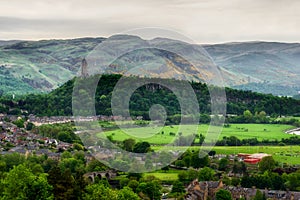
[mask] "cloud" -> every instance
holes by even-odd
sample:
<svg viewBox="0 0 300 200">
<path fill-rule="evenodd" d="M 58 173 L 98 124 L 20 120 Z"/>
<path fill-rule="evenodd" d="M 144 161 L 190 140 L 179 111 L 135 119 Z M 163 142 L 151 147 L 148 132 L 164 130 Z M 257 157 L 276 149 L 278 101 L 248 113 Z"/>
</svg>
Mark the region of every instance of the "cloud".
<svg viewBox="0 0 300 200">
<path fill-rule="evenodd" d="M 296 0 L 281 1 L 277 0 L 200 0 L 156 0 L 152 1 L 130 0 L 126 1 L 112 0 L 109 1 L 105 0 L 66 0 L 62 1 L 48 0 L 43 0 L 39 1 L 31 0 L 24 1 L 18 0 L 13 0 L 9 1 L 0 1 L 0 39 L 30 39 L 53 38 L 67 38 L 89 36 L 108 36 L 128 29 L 153 26 L 166 28 L 176 30 L 200 43 L 214 43 L 232 41 L 259 40 L 280 41 L 299 41 L 298 34 L 300 30 L 300 13 L 298 10 L 300 2 Z"/>
</svg>

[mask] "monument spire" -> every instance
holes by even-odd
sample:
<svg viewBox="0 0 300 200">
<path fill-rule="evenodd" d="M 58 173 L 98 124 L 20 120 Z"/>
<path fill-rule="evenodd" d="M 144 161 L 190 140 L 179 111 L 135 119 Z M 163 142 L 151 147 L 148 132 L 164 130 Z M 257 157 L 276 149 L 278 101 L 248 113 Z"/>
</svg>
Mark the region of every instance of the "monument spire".
<svg viewBox="0 0 300 200">
<path fill-rule="evenodd" d="M 88 76 L 88 64 L 85 58 L 83 58 L 81 65 L 81 76 L 84 77 L 84 78 Z"/>
</svg>

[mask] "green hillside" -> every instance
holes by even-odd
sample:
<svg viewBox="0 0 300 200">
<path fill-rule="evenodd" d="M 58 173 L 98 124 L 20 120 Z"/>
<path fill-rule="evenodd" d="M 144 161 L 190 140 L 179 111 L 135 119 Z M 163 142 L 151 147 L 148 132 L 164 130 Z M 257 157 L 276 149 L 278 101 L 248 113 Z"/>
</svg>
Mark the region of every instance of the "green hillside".
<svg viewBox="0 0 300 200">
<path fill-rule="evenodd" d="M 227 108 L 227 113 L 234 114 L 242 114 L 246 110 L 250 110 L 253 114 L 256 112 L 265 111 L 269 115 L 292 115 L 296 113 L 300 113 L 300 101 L 291 98 L 283 97 L 279 97 L 246 91 L 242 91 L 226 88 Z M 2 109 L 8 111 L 8 107 L 13 107 L 26 110 L 30 113 L 41 115 L 72 115 L 72 98 L 75 79 L 72 79 L 50 93 L 46 94 L 27 95 L 17 100 L 9 100 L 3 97 L 2 101 L 4 105 Z M 139 87 L 132 95 L 130 101 L 130 109 L 131 115 L 144 117 L 144 119 L 149 119 L 149 110 L 152 105 L 157 104 L 164 106 L 169 117 L 173 116 L 172 120 L 174 121 L 178 120 L 178 116 L 175 115 L 181 113 L 178 100 L 174 94 L 169 90 L 154 84 L 154 85 Z M 111 115 L 111 100 L 112 92 L 116 84 L 122 76 L 120 75 L 103 75 L 98 83 L 98 85 L 95 96 L 95 107 L 97 114 L 106 115 Z M 193 82 L 190 83 L 196 94 L 198 101 L 201 114 L 210 114 L 211 105 L 210 101 L 211 101 L 208 88 L 206 84 Z M 180 81 L 172 79 L 163 79 L 168 85 L 175 85 Z M 139 77 L 122 77 L 131 82 L 137 80 Z M 88 81 L 94 81 L 97 77 L 88 77 Z M 195 108 L 193 104 L 191 104 L 188 109 L 193 109 Z"/>
<path fill-rule="evenodd" d="M 294 96 L 300 90 L 298 77 L 300 62 L 299 58 L 300 44 L 296 43 L 250 42 L 207 45 L 202 46 L 184 43 L 166 38 L 158 38 L 151 40 L 144 40 L 140 38 L 126 35 L 111 36 L 109 40 L 116 39 L 116 48 L 125 49 L 132 44 L 138 46 L 147 42 L 157 48 L 166 47 L 184 52 L 189 56 L 199 58 L 197 51 L 209 56 L 218 66 L 223 78 L 225 84 L 230 87 L 234 87 L 238 89 L 249 90 L 283 96 Z M 107 38 L 77 38 L 79 39 L 57 40 L 25 41 L 0 41 L 0 93 L 9 94 L 22 94 L 48 92 L 58 87 L 75 76 L 80 68 L 80 61 L 85 57 Z M 205 78 L 207 82 L 216 78 L 210 66 L 203 63 L 194 63 L 200 71 L 195 69 L 192 65 L 182 58 L 172 53 L 155 49 L 132 52 L 115 62 L 112 67 L 107 73 L 116 73 L 121 74 L 138 66 L 144 66 L 140 69 L 131 71 L 136 75 L 155 74 L 162 78 L 173 78 L 199 81 Z M 107 52 L 107 58 L 110 59 L 118 49 L 114 49 Z M 206 59 L 198 59 L 202 62 Z"/>
<path fill-rule="evenodd" d="M 72 79 L 76 74 L 80 66 L 81 60 L 98 44 L 104 39 L 101 38 L 81 38 L 83 39 L 62 40 L 27 41 L 23 41 L 15 43 L 6 43 L 6 45 L 0 46 L 0 91 L 5 94 L 21 94 L 41 92 L 46 92 L 58 87 L 68 80 Z"/>
</svg>

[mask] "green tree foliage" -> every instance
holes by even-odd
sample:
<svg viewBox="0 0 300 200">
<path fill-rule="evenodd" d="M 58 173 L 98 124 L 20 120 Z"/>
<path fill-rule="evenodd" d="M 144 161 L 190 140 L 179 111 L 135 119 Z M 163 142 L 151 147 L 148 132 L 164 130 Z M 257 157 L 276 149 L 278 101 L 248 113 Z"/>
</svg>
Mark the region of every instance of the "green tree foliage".
<svg viewBox="0 0 300 200">
<path fill-rule="evenodd" d="M 300 113 L 300 106 L 298 100 L 286 97 L 277 97 L 270 95 L 261 94 L 248 91 L 242 91 L 226 88 L 227 104 L 227 113 L 242 115 L 246 107 L 249 111 L 239 120 L 250 121 L 256 118 L 252 113 L 258 112 L 260 117 L 262 116 L 259 112 L 264 111 L 268 115 L 291 115 L 295 113 Z M 49 116 L 72 115 L 72 100 L 73 89 L 76 78 L 67 82 L 59 88 L 48 94 L 28 95 L 22 97 L 16 103 L 2 97 L 0 100 L 2 104 L 0 109 L 5 111 L 14 110 L 18 112 L 22 109 L 28 110 L 30 113 Z M 139 88 L 133 93 L 130 103 L 130 114 L 134 116 L 143 116 L 144 119 L 149 119 L 149 110 L 153 104 L 159 104 L 166 108 L 168 114 L 167 123 L 179 123 L 181 118 L 177 116 L 181 114 L 179 102 L 174 94 L 166 88 L 154 84 L 150 84 Z M 107 115 L 111 115 L 111 101 L 112 91 L 122 75 L 103 75 L 99 81 L 95 96 L 96 104 L 95 106 L 97 114 Z M 200 109 L 200 112 L 206 114 L 201 116 L 200 121 L 207 124 L 210 120 L 208 115 L 210 112 L 210 101 L 208 88 L 206 84 L 193 82 L 191 84 L 197 96 Z M 166 84 L 176 86 L 181 81 L 169 79 L 162 79 Z M 136 77 L 125 77 L 124 85 L 139 79 Z M 80 90 L 76 96 L 89 99 L 84 90 Z M 97 76 L 92 76 L 84 81 L 94 82 Z M 80 102 L 74 97 L 73 103 Z M 190 109 L 195 108 L 191 105 Z M 81 81 L 78 77 L 77 81 Z"/>
<path fill-rule="evenodd" d="M 298 170 L 297 172 L 289 174 L 290 175 L 285 175 L 286 183 L 285 183 L 287 188 L 293 191 L 300 191 L 300 171 Z"/>
<path fill-rule="evenodd" d="M 259 190 L 257 190 L 253 200 L 266 200 L 266 199 L 263 193 Z"/>
<path fill-rule="evenodd" d="M 245 120 L 245 122 L 246 122 L 250 123 L 252 120 L 253 115 L 250 110 L 247 110 L 243 112 L 243 116 Z"/>
<path fill-rule="evenodd" d="M 120 200 L 138 200 L 140 199 L 137 194 L 132 191 L 131 188 L 127 187 L 124 187 L 124 188 L 118 191 L 117 195 L 117 199 Z"/>
<path fill-rule="evenodd" d="M 199 168 L 203 167 L 208 166 L 210 161 L 208 156 L 205 152 L 195 151 L 194 151 L 191 156 L 191 166 L 194 168 Z"/>
<path fill-rule="evenodd" d="M 74 189 L 75 189 L 75 180 L 70 171 L 71 170 L 66 170 L 63 174 L 59 167 L 54 167 L 47 173 L 49 174 L 48 179 L 49 184 L 52 185 L 55 198 L 56 199 L 62 200 L 67 199 L 71 199 L 76 197 Z"/>
<path fill-rule="evenodd" d="M 134 146 L 136 143 L 135 139 L 130 138 L 123 141 L 123 146 L 124 150 L 131 152 L 133 151 Z"/>
<path fill-rule="evenodd" d="M 224 158 L 222 158 L 219 162 L 219 170 L 224 171 L 228 171 L 229 161 L 230 160 L 226 157 Z"/>
<path fill-rule="evenodd" d="M 74 132 L 72 124 L 68 123 L 64 124 L 47 124 L 37 127 L 32 131 L 46 137 L 48 137 L 61 140 L 61 141 L 71 143 L 77 143 L 82 144 L 82 143 L 80 139 Z"/>
<path fill-rule="evenodd" d="M 20 118 L 22 119 L 19 119 L 13 122 L 16 126 L 20 128 L 24 128 L 24 121 L 25 123 L 24 119 Z"/>
<path fill-rule="evenodd" d="M 86 192 L 83 197 L 84 200 L 118 200 L 118 195 L 117 191 L 116 191 L 104 186 L 104 185 L 100 183 L 101 184 L 92 184 L 87 186 L 86 188 Z"/>
<path fill-rule="evenodd" d="M 253 174 L 250 176 L 243 176 L 241 180 L 241 186 L 245 187 L 250 188 L 253 186 L 257 186 L 256 187 L 261 189 L 270 188 L 276 190 L 284 190 L 287 188 L 289 188 L 288 182 L 285 181 L 289 178 L 284 178 L 284 177 L 277 174 L 278 173 L 274 173 L 267 171 L 263 174 Z"/>
<path fill-rule="evenodd" d="M 12 166 L 17 166 L 24 163 L 25 161 L 26 160 L 24 155 L 16 153 L 12 153 L 14 154 L 8 154 L 4 156 L 1 157 L 1 158 L 5 163 L 6 167 L 6 171 L 8 171 L 14 167 Z"/>
<path fill-rule="evenodd" d="M 220 189 L 216 194 L 216 200 L 232 200 L 231 193 L 229 191 L 222 189 Z"/>
<path fill-rule="evenodd" d="M 172 188 L 171 193 L 179 193 L 180 194 L 185 192 L 184 186 L 182 182 L 180 181 L 175 181 L 173 184 Z"/>
<path fill-rule="evenodd" d="M 212 169 L 208 167 L 206 167 L 202 168 L 199 172 L 198 179 L 200 181 L 209 181 L 214 180 L 215 171 Z"/>
<path fill-rule="evenodd" d="M 96 159 L 94 159 L 90 161 L 87 166 L 86 169 L 88 172 L 99 171 L 105 171 L 107 168 L 103 163 Z"/>
<path fill-rule="evenodd" d="M 133 190 L 135 192 L 136 192 L 138 185 L 139 187 L 139 182 L 136 180 L 131 180 L 129 181 L 127 186 Z"/>
<path fill-rule="evenodd" d="M 140 183 L 137 189 L 138 194 L 139 193 L 142 193 L 142 195 L 145 195 L 152 200 L 160 200 L 161 198 L 161 194 L 160 189 L 161 191 L 161 186 L 158 181 L 154 180 L 153 181 L 143 182 Z"/>
<path fill-rule="evenodd" d="M 35 200 L 44 199 L 53 199 L 52 186 L 48 184 L 46 174 L 39 174 L 38 176 L 33 174 L 30 170 L 23 165 L 18 165 L 11 170 L 7 173 L 5 179 L 1 179 L 1 199 L 37 199 Z"/>
<path fill-rule="evenodd" d="M 259 163 L 259 169 L 261 172 L 270 171 L 274 169 L 276 165 L 276 163 L 272 156 L 266 156 L 268 157 L 264 157 Z"/>
<path fill-rule="evenodd" d="M 146 153 L 150 151 L 150 144 L 147 142 L 139 142 L 135 144 L 133 148 L 133 152 L 138 153 Z"/>
</svg>

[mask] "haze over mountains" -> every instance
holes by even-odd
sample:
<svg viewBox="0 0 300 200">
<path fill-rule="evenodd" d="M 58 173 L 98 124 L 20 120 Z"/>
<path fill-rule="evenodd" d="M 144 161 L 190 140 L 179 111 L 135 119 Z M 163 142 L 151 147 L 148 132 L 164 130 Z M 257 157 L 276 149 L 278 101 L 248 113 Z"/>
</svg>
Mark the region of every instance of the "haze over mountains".
<svg viewBox="0 0 300 200">
<path fill-rule="evenodd" d="M 204 59 L 210 56 L 218 66 L 227 86 L 242 89 L 250 90 L 278 95 L 290 96 L 295 95 L 300 88 L 298 75 L 300 74 L 300 44 L 293 43 L 256 42 L 234 43 L 207 45 L 201 46 L 208 52 L 208 56 L 200 46 L 162 38 L 158 38 L 147 42 L 156 47 L 163 47 L 167 46 L 182 52 L 192 58 L 197 55 L 194 50 L 201 51 Z M 6 94 L 22 94 L 32 92 L 47 92 L 58 87 L 65 82 L 77 75 L 80 68 L 81 60 L 89 54 L 98 45 L 107 39 L 104 38 L 78 38 L 80 39 L 60 40 L 26 41 L 0 41 L 0 89 Z M 196 66 L 191 65 L 187 60 L 175 54 L 158 48 L 132 52 L 123 56 L 111 65 L 107 72 L 112 73 L 124 73 L 138 65 L 142 67 L 136 70 L 131 73 L 139 75 L 160 73 L 163 77 L 193 80 L 213 80 L 217 78 L 211 70 L 211 62 L 194 63 Z M 138 37 L 125 35 L 115 37 L 115 43 L 125 45 L 121 48 L 126 48 L 126 40 L 130 39 L 135 44 L 142 44 L 146 41 Z M 107 58 L 113 57 L 114 51 L 107 51 Z M 202 70 L 200 73 L 195 67 Z"/>
</svg>

